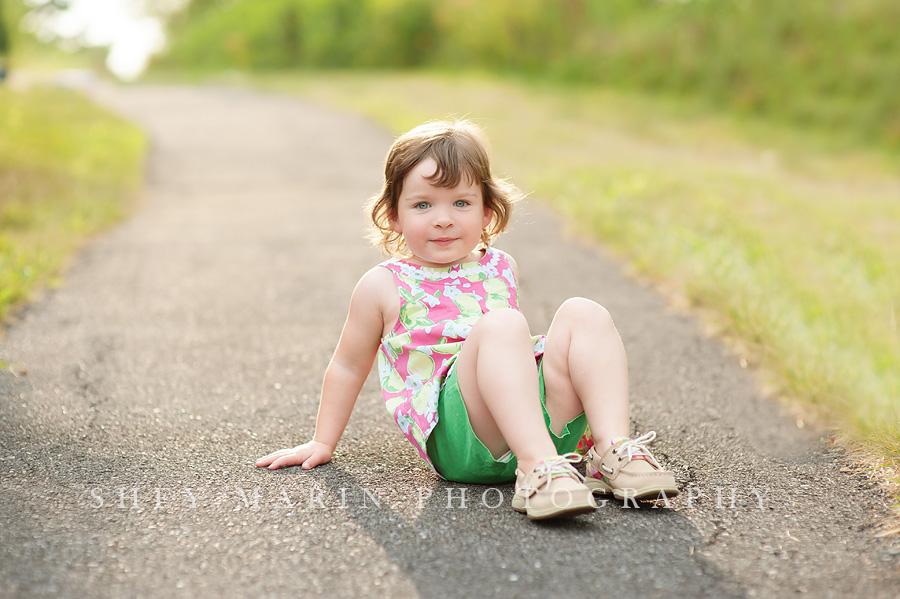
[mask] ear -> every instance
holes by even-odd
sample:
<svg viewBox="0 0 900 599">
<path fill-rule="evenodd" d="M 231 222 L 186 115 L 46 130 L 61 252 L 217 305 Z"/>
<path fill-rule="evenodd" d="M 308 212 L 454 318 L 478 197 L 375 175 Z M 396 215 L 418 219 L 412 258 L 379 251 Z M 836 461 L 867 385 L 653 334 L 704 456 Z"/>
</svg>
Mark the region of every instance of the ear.
<svg viewBox="0 0 900 599">
<path fill-rule="evenodd" d="M 395 214 L 394 216 L 389 217 L 389 222 L 391 230 L 399 234 L 403 234 L 398 219 Z"/>
<path fill-rule="evenodd" d="M 488 227 L 494 218 L 495 214 L 493 210 L 489 206 L 484 206 L 484 213 L 483 217 L 482 230 Z"/>
</svg>

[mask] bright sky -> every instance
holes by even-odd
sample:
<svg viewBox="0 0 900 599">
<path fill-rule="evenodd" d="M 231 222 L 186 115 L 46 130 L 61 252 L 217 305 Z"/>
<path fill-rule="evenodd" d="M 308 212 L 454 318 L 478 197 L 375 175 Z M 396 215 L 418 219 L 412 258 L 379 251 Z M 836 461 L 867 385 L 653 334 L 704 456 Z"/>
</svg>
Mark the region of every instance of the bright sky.
<svg viewBox="0 0 900 599">
<path fill-rule="evenodd" d="M 151 4 L 153 0 L 70 0 L 70 9 L 57 14 L 53 19 L 44 24 L 43 28 L 66 38 L 82 38 L 87 45 L 108 45 L 110 50 L 107 60 L 107 67 L 121 79 L 133 79 L 143 71 L 152 53 L 161 49 L 165 40 L 163 26 L 157 18 L 147 16 L 142 7 Z M 153 4 L 174 4 L 170 2 L 157 2 Z"/>
</svg>

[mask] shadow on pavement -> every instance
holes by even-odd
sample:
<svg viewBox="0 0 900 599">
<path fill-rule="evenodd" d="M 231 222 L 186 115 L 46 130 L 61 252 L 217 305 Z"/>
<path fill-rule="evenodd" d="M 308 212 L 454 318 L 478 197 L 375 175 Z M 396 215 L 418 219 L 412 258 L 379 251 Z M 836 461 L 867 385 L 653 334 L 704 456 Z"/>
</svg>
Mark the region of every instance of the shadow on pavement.
<svg viewBox="0 0 900 599">
<path fill-rule="evenodd" d="M 383 503 L 376 511 L 364 502 L 347 506 L 347 516 L 378 544 L 415 587 L 420 597 L 533 596 L 564 592 L 568 596 L 586 596 L 605 591 L 632 596 L 659 596 L 663 594 L 727 597 L 746 597 L 735 582 L 693 550 L 705 543 L 702 536 L 688 520 L 674 510 L 643 503 L 636 509 L 610 500 L 595 513 L 562 520 L 532 522 L 509 507 L 513 492 L 512 485 L 482 486 L 436 481 L 431 488 L 417 490 L 419 513 L 411 521 Z M 340 501 L 343 488 L 366 488 L 355 476 L 333 463 L 327 476 L 321 478 L 333 500 Z"/>
</svg>

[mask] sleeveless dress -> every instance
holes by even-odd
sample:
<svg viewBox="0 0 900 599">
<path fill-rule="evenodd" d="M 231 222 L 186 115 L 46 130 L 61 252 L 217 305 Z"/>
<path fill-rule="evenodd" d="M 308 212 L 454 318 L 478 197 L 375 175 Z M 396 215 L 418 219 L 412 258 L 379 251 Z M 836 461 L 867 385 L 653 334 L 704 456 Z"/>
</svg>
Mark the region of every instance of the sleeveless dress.
<svg viewBox="0 0 900 599">
<path fill-rule="evenodd" d="M 383 338 L 378 353 L 378 373 L 387 410 L 392 414 L 400 429 L 418 451 L 419 455 L 434 469 L 426 450 L 426 442 L 438 419 L 438 403 L 443 383 L 473 325 L 484 314 L 494 309 L 507 308 L 518 310 L 518 287 L 507 253 L 488 247 L 480 260 L 443 268 L 423 267 L 398 258 L 388 260 L 378 265 L 391 271 L 397 284 L 401 303 L 399 317 L 390 333 Z M 532 338 L 535 359 L 543 355 L 545 336 L 539 335 Z"/>
</svg>

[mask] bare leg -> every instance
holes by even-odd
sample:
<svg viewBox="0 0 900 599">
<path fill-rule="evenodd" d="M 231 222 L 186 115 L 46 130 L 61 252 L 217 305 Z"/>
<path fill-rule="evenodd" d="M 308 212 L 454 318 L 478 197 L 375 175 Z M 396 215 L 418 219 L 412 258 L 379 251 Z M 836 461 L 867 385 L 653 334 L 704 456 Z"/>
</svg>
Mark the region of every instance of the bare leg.
<svg viewBox="0 0 900 599">
<path fill-rule="evenodd" d="M 543 363 L 547 411 L 551 418 L 551 428 L 557 433 L 574 417 L 585 411 L 595 444 L 600 448 L 608 448 L 613 438 L 630 435 L 627 359 L 621 339 L 608 311 L 597 303 L 583 298 L 575 298 L 565 301 L 557 312 L 548 332 Z"/>
<path fill-rule="evenodd" d="M 528 325 L 523 315 L 513 309 L 499 309 L 486 314 L 476 323 L 464 344 L 456 363 L 458 382 L 474 432 L 496 458 L 511 448 L 522 471 L 528 472 L 542 459 L 558 454 L 545 424 L 540 402 L 537 371 Z"/>
</svg>

